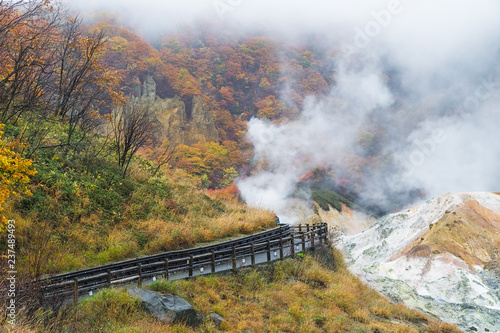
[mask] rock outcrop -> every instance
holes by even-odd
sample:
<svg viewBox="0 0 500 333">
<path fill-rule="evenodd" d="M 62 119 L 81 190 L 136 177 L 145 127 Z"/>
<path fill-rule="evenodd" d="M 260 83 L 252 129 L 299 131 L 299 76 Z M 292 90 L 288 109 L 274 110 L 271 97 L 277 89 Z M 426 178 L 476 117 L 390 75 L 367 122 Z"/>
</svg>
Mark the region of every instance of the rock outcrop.
<svg viewBox="0 0 500 333">
<path fill-rule="evenodd" d="M 164 99 L 156 98 L 154 105 L 157 118 L 162 125 L 160 132 L 162 138 L 167 138 L 173 144 L 180 144 L 191 145 L 198 142 L 218 142 L 219 138 L 218 132 L 215 126 L 215 122 L 211 114 L 203 102 L 200 96 L 196 96 L 192 97 L 191 109 L 186 111 L 186 105 L 179 96 L 169 99 Z"/>
<path fill-rule="evenodd" d="M 160 294 L 156 292 L 139 288 L 134 286 L 128 289 L 128 293 L 132 296 L 140 299 L 142 304 L 146 311 L 156 317 L 160 321 L 170 323 L 184 323 L 191 326 L 198 326 L 201 322 L 201 318 L 192 306 L 192 305 L 183 299 L 177 296 Z"/>
<path fill-rule="evenodd" d="M 163 99 L 158 97 L 156 91 L 156 83 L 152 76 L 147 76 L 141 86 L 139 83 L 132 88 L 136 97 L 130 98 L 139 98 L 146 103 L 151 103 L 151 106 L 155 111 L 156 116 L 161 125 L 159 133 L 159 140 L 168 139 L 171 144 L 177 145 L 181 144 L 190 145 L 200 142 L 219 142 L 219 135 L 215 125 L 215 120 L 200 96 L 192 96 L 182 99 L 178 96 Z"/>
<path fill-rule="evenodd" d="M 220 329 L 222 325 L 225 321 L 223 317 L 214 312 L 210 312 L 210 317 L 214 323 L 217 328 Z"/>
<path fill-rule="evenodd" d="M 480 331 L 500 332 L 500 278 L 498 267 L 500 256 L 500 196 L 493 193 L 462 193 L 460 194 L 449 194 L 430 201 L 416 208 L 381 218 L 374 225 L 360 233 L 345 237 L 341 245 L 351 269 L 373 287 L 392 299 L 403 302 L 407 305 L 438 316 L 442 320 L 458 324 L 461 329 L 470 332 L 472 327 Z"/>
<path fill-rule="evenodd" d="M 142 89 L 142 96 L 143 98 L 154 99 L 156 98 L 156 83 L 153 78 L 152 76 L 147 76 L 144 81 Z"/>
</svg>

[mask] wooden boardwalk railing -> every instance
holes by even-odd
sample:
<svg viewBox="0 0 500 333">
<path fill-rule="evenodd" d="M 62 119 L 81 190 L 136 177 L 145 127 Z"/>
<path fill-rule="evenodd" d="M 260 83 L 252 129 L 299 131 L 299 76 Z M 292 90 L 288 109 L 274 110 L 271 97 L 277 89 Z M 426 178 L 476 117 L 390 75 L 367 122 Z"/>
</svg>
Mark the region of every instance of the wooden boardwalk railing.
<svg viewBox="0 0 500 333">
<path fill-rule="evenodd" d="M 312 225 L 296 226 L 283 225 L 273 229 L 233 240 L 186 250 L 167 252 L 140 258 L 128 260 L 106 265 L 45 278 L 38 281 L 38 285 L 44 296 L 50 298 L 72 298 L 76 303 L 81 296 L 92 294 L 95 290 L 125 283 L 136 282 L 140 286 L 147 280 L 155 281 L 159 278 L 164 278 L 168 280 L 188 278 L 206 274 L 210 274 L 229 271 L 235 271 L 241 267 L 252 266 L 285 258 L 304 251 L 320 243 L 327 241 L 328 229 L 326 223 Z"/>
</svg>

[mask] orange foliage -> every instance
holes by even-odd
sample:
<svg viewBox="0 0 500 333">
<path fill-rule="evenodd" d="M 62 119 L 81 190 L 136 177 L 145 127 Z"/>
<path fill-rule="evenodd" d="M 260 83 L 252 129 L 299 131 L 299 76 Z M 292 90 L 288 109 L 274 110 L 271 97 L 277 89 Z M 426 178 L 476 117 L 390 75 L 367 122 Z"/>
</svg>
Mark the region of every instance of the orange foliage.
<svg viewBox="0 0 500 333">
<path fill-rule="evenodd" d="M 286 109 L 285 104 L 273 95 L 270 95 L 265 98 L 255 103 L 255 106 L 259 109 L 257 114 L 259 118 L 271 119 L 276 119 L 283 115 Z"/>
<path fill-rule="evenodd" d="M 152 74 L 157 84 L 158 95 L 163 98 L 178 96 L 202 95 L 205 103 L 215 115 L 217 128 L 220 133 L 221 141 L 228 140 L 242 143 L 242 134 L 245 130 L 244 122 L 254 116 L 275 120 L 294 117 L 304 98 L 309 94 L 321 95 L 329 92 L 329 85 L 327 80 L 334 72 L 324 64 L 330 61 L 326 56 L 321 56 L 306 47 L 294 47 L 269 37 L 257 36 L 249 36 L 235 30 L 229 35 L 222 35 L 201 24 L 197 29 L 185 28 L 182 33 L 171 34 L 165 37 L 157 52 L 130 31 L 112 26 L 112 21 L 106 26 L 100 23 L 110 36 L 110 45 L 105 58 L 107 64 L 124 70 L 124 79 L 125 91 L 130 91 L 135 78 L 143 79 L 148 74 Z M 281 98 L 281 93 L 286 90 L 287 105 Z"/>
<path fill-rule="evenodd" d="M 215 199 L 223 200 L 228 201 L 238 201 L 240 197 L 240 192 L 236 185 L 234 184 L 222 189 L 211 190 L 207 190 L 207 195 Z"/>
</svg>

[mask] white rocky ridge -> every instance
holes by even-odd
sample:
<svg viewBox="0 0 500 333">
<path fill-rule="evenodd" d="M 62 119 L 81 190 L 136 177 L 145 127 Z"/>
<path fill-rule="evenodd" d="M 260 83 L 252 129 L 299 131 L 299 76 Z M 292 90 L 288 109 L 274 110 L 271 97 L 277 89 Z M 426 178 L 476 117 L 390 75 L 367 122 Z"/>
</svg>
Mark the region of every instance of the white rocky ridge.
<svg viewBox="0 0 500 333">
<path fill-rule="evenodd" d="M 458 194 L 448 194 L 427 202 L 419 207 L 383 217 L 361 233 L 343 237 L 341 246 L 351 270 L 373 287 L 393 300 L 400 301 L 412 308 L 416 308 L 437 316 L 444 321 L 458 324 L 464 331 L 500 332 L 500 279 L 498 269 L 500 230 L 500 196 L 493 193 L 462 193 Z M 475 235 L 476 230 L 483 233 L 479 236 Z M 490 270 L 483 269 L 488 262 Z"/>
</svg>

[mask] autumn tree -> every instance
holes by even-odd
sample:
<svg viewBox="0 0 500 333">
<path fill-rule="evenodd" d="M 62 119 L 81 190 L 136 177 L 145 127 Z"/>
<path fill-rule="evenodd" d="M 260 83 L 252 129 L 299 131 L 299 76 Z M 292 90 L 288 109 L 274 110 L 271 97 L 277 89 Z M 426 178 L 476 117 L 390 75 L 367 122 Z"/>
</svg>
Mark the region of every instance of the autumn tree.
<svg viewBox="0 0 500 333">
<path fill-rule="evenodd" d="M 96 116 L 95 111 L 107 104 L 111 105 L 116 102 L 122 102 L 123 98 L 117 89 L 119 82 L 119 76 L 115 70 L 100 63 L 100 58 L 105 46 L 105 36 L 103 31 L 86 33 L 79 18 L 71 18 L 66 23 L 56 53 L 57 60 L 56 77 L 56 104 L 53 108 L 58 116 L 66 120 L 68 124 L 67 135 L 65 145 L 70 146 L 73 140 L 77 129 L 81 129 L 82 133 L 79 140 L 83 139 L 88 132 L 96 127 Z"/>
<path fill-rule="evenodd" d="M 0 1 L 0 121 L 16 125 L 21 118 L 25 125 L 19 136 L 29 143 L 28 156 L 39 148 L 52 148 L 62 146 L 70 148 L 75 141 L 83 141 L 88 133 L 92 132 L 103 119 L 99 114 L 105 107 L 124 101 L 118 86 L 120 76 L 115 69 L 104 65 L 100 60 L 105 47 L 105 35 L 101 32 L 88 32 L 80 19 L 68 17 L 63 8 L 52 4 L 49 0 L 35 0 L 31 1 L 8 2 Z M 56 144 L 44 145 L 43 141 L 49 132 L 45 124 L 62 120 L 66 125 L 66 137 Z"/>
<path fill-rule="evenodd" d="M 191 74 L 188 69 L 182 68 L 178 71 L 177 75 L 174 79 L 173 83 L 173 87 L 179 91 L 181 96 L 186 96 L 201 95 L 201 92 L 199 88 L 197 80 Z"/>
<path fill-rule="evenodd" d="M 285 104 L 274 96 L 270 95 L 265 98 L 255 103 L 255 106 L 259 109 L 257 114 L 259 118 L 268 119 L 276 119 L 284 114 L 285 108 Z"/>
<path fill-rule="evenodd" d="M 163 166 L 170 164 L 173 159 L 174 154 L 175 150 L 175 146 L 170 143 L 168 139 L 164 139 L 159 146 L 155 146 L 147 147 L 144 152 L 144 155 L 146 158 L 154 163 L 154 169 L 151 176 L 154 176 L 160 171 Z"/>
<path fill-rule="evenodd" d="M 214 189 L 229 186 L 238 176 L 238 168 L 241 156 L 235 145 L 228 142 L 226 146 L 213 142 L 207 143 L 199 143 L 192 146 L 180 145 L 177 148 L 173 156 L 173 162 L 176 167 L 183 169 L 191 175 L 200 177 L 202 184 L 205 188 Z"/>
<path fill-rule="evenodd" d="M 154 136 L 158 128 L 158 123 L 156 119 L 152 103 L 150 102 L 135 98 L 131 98 L 124 107 L 116 108 L 113 112 L 111 120 L 111 124 L 113 131 L 114 138 L 116 142 L 116 151 L 119 165 L 122 171 L 122 176 L 125 177 L 129 166 L 132 159 L 138 150 L 153 140 Z"/>
<path fill-rule="evenodd" d="M 13 2 L 0 1 L 0 122 L 16 122 L 25 111 L 35 109 L 40 112 L 43 108 L 41 104 L 47 100 L 47 87 L 50 83 L 53 66 L 51 49 L 53 45 L 54 33 L 58 26 L 59 14 L 47 1 Z"/>
</svg>

